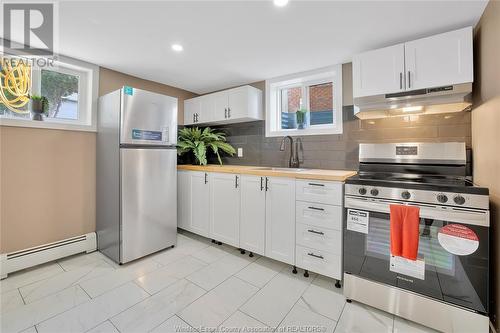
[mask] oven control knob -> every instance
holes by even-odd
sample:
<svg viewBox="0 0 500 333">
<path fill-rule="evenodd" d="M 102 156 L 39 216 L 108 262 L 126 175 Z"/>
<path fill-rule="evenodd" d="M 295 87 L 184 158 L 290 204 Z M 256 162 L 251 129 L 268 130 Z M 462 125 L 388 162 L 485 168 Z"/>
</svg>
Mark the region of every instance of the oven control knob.
<svg viewBox="0 0 500 333">
<path fill-rule="evenodd" d="M 402 198 L 408 200 L 406 199 L 410 199 L 411 195 L 410 192 L 406 191 L 405 191 L 401 193 L 401 196 Z"/>
<path fill-rule="evenodd" d="M 438 202 L 442 203 L 446 203 L 448 201 L 448 197 L 444 194 L 438 194 L 437 197 Z"/>
<path fill-rule="evenodd" d="M 379 190 L 377 189 L 371 189 L 370 193 L 371 193 L 372 196 L 377 196 L 379 194 Z"/>
<path fill-rule="evenodd" d="M 465 202 L 465 198 L 463 196 L 459 195 L 458 195 L 454 197 L 454 202 L 459 205 L 463 205 Z"/>
<path fill-rule="evenodd" d="M 360 188 L 358 192 L 360 193 L 358 194 L 365 195 L 367 192 L 366 188 Z"/>
</svg>

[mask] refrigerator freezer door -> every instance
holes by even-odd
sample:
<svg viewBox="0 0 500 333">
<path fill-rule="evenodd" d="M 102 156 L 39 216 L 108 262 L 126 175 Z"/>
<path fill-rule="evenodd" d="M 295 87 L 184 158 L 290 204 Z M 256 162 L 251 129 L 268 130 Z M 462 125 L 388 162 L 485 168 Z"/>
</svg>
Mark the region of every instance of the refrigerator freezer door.
<svg viewBox="0 0 500 333">
<path fill-rule="evenodd" d="M 176 244 L 177 222 L 177 187 L 176 166 L 177 158 L 175 149 L 154 149 L 121 148 L 120 152 L 121 166 L 121 219 L 120 262 L 125 263 L 131 261 Z"/>
<path fill-rule="evenodd" d="M 129 87 L 123 87 L 122 92 L 121 128 L 120 139 L 120 144 L 157 145 L 169 145 L 174 146 L 177 142 L 177 98 L 154 93 Z"/>
</svg>

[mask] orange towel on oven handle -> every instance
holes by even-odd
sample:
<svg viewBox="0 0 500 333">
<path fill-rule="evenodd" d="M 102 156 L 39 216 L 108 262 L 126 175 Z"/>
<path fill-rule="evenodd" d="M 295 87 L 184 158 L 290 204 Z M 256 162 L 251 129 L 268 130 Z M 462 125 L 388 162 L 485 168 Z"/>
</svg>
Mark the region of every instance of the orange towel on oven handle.
<svg viewBox="0 0 500 333">
<path fill-rule="evenodd" d="M 417 260 L 419 237 L 420 208 L 418 207 L 402 205 L 390 205 L 390 244 L 391 254 L 395 256 L 400 256 L 412 260 Z"/>
</svg>

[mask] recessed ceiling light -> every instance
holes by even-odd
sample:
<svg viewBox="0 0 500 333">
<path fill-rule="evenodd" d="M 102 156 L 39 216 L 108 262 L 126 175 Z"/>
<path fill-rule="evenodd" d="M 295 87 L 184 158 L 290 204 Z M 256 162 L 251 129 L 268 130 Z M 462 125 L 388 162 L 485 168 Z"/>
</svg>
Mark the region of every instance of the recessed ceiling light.
<svg viewBox="0 0 500 333">
<path fill-rule="evenodd" d="M 171 48 L 173 48 L 171 49 L 177 52 L 179 52 L 183 51 L 183 46 L 179 44 L 172 44 Z"/>
<path fill-rule="evenodd" d="M 283 7 L 287 5 L 289 1 L 290 0 L 273 0 L 275 6 L 279 7 Z"/>
</svg>

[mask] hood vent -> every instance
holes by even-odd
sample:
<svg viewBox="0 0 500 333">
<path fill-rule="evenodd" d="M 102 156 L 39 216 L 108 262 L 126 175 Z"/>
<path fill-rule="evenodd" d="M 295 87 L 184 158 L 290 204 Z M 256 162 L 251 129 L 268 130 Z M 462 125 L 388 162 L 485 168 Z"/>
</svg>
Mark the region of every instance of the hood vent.
<svg viewBox="0 0 500 333">
<path fill-rule="evenodd" d="M 357 117 L 361 119 L 372 119 L 415 114 L 432 114 L 456 112 L 467 111 L 471 109 L 472 103 L 472 83 L 465 83 L 463 84 L 451 85 L 439 87 L 409 91 L 405 92 L 354 98 L 354 112 Z"/>
</svg>

